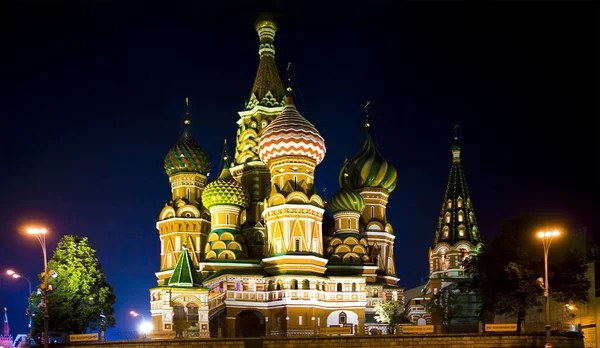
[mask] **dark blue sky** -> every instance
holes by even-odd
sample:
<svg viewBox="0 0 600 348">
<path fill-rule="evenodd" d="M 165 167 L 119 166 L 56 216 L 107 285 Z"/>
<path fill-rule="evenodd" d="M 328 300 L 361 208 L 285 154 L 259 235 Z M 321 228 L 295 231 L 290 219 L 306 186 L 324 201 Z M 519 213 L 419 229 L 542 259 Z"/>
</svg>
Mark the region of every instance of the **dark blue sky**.
<svg viewBox="0 0 600 348">
<path fill-rule="evenodd" d="M 177 2 L 147 3 L 96 1 L 77 3 L 22 1 L 2 4 L 1 103 L 0 143 L 3 155 L 0 268 L 12 267 L 33 279 L 42 268 L 42 254 L 38 242 L 18 234 L 18 228 L 31 221 L 41 221 L 49 227 L 48 248 L 50 255 L 62 235 L 89 236 L 105 273 L 116 292 L 117 331 L 133 330 L 135 321 L 126 314 L 132 309 L 149 316 L 148 289 L 156 284 L 160 246 L 155 224 L 159 211 L 170 198 L 170 187 L 162 159 L 180 135 L 185 96 L 191 99 L 194 135 L 210 156 L 215 179 L 224 137 L 234 143 L 238 116 L 251 89 L 258 62 L 258 39 L 252 24 L 259 10 L 275 10 L 280 28 L 275 39 L 279 69 L 292 61 L 298 110 L 317 127 L 327 142 L 327 156 L 316 172 L 319 191 L 326 187 L 329 196 L 338 190 L 337 175 L 345 157 L 354 156 L 363 142 L 363 103 L 372 100 L 371 118 L 377 147 L 398 169 L 399 182 L 389 201 L 388 216 L 395 229 L 397 273 L 404 287 L 411 289 L 427 277 L 427 253 L 433 239 L 451 163 L 450 145 L 453 125 L 459 124 L 467 180 L 484 242 L 492 237 L 504 219 L 526 212 L 560 220 L 566 228 L 585 226 L 597 234 L 599 134 L 598 5 L 592 2 L 508 3 L 483 4 L 379 1 L 351 1 L 325 5 L 321 2 L 274 2 L 267 6 L 253 6 L 247 2 L 223 1 L 218 5 Z M 13 334 L 25 332 L 26 281 L 14 281 L 3 274 L 0 278 L 0 307 L 8 306 Z"/>
</svg>

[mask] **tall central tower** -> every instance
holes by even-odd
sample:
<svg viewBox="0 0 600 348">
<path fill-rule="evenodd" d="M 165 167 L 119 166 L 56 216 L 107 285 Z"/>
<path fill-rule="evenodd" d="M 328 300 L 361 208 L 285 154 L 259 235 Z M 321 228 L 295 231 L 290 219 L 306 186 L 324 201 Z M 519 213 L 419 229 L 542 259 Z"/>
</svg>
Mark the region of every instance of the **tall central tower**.
<svg viewBox="0 0 600 348">
<path fill-rule="evenodd" d="M 247 189 L 250 195 L 250 204 L 241 216 L 241 232 L 248 245 L 248 258 L 259 259 L 264 255 L 265 231 L 262 220 L 263 202 L 267 195 L 270 183 L 270 173 L 265 163 L 261 162 L 258 153 L 258 144 L 266 128 L 283 110 L 285 93 L 283 86 L 275 61 L 275 51 L 274 40 L 277 29 L 277 25 L 272 14 L 264 13 L 259 16 L 255 23 L 255 28 L 260 39 L 258 68 L 252 89 L 244 111 L 239 112 L 238 128 L 236 136 L 236 143 L 234 163 L 230 170 L 233 177 Z"/>
</svg>

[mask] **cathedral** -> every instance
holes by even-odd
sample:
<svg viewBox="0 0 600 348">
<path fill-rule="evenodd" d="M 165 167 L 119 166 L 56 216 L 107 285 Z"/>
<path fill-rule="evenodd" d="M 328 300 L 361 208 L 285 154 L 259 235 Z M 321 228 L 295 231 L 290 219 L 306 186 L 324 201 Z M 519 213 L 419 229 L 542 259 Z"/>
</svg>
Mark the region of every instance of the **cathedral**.
<svg viewBox="0 0 600 348">
<path fill-rule="evenodd" d="M 289 75 L 284 86 L 275 61 L 275 37 L 277 25 L 272 15 L 262 14 L 254 24 L 260 43 L 257 73 L 245 109 L 238 112 L 235 152 L 231 155 L 224 149 L 219 178 L 206 182 L 211 165 L 201 145 L 192 137 L 190 114 L 187 107 L 183 133 L 164 159 L 164 168 L 171 184 L 171 197 L 158 216 L 157 228 L 160 240 L 160 268 L 156 273 L 158 285 L 149 290 L 153 330 L 183 332 L 190 336 L 201 337 L 216 336 L 237 337 L 296 334 L 310 334 L 324 328 L 340 328 L 343 332 L 355 333 L 376 322 L 374 318 L 374 306 L 382 301 L 404 301 L 403 289 L 399 287 L 394 266 L 394 231 L 386 216 L 386 204 L 397 183 L 396 169 L 380 153 L 372 141 L 368 114 L 364 126 L 364 142 L 359 152 L 345 162 L 339 173 L 339 189 L 327 202 L 316 191 L 314 171 L 326 154 L 325 140 L 307 118 L 300 114 L 294 103 Z M 465 204 L 463 215 L 464 224 L 471 229 L 468 196 L 454 204 Z M 448 250 L 447 257 L 451 263 L 458 262 L 460 250 Z M 439 240 L 455 241 L 454 231 L 451 238 L 443 230 Z M 476 236 L 477 230 L 460 228 L 458 232 Z M 451 268 L 443 266 L 434 272 L 451 272 Z"/>
</svg>

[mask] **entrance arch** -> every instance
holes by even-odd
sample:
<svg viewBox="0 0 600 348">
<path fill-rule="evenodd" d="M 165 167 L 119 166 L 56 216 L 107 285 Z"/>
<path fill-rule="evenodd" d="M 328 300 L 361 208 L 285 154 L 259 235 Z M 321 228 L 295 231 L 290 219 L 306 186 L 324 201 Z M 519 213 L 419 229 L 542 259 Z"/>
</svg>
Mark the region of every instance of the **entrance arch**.
<svg viewBox="0 0 600 348">
<path fill-rule="evenodd" d="M 236 337 L 264 337 L 266 333 L 266 327 L 265 318 L 263 314 L 257 311 L 247 310 L 237 313 L 236 320 Z"/>
</svg>

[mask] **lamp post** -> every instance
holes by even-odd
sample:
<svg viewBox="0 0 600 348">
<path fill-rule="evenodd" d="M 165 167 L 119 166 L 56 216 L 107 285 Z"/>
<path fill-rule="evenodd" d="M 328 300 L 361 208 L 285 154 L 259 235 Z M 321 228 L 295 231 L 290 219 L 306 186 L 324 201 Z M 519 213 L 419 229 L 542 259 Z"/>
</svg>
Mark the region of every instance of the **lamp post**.
<svg viewBox="0 0 600 348">
<path fill-rule="evenodd" d="M 546 347 L 552 347 L 550 340 L 550 331 L 551 327 L 550 322 L 550 314 L 549 291 L 548 266 L 548 258 L 549 250 L 552 239 L 561 233 L 557 230 L 552 231 L 548 231 L 538 232 L 537 236 L 542 239 L 544 251 L 545 281 L 543 288 L 544 289 L 545 305 L 545 318 L 546 340 Z"/>
<path fill-rule="evenodd" d="M 25 279 L 28 283 L 28 290 L 29 288 L 28 296 L 28 300 L 30 295 L 31 297 L 32 290 L 31 281 L 26 277 L 21 274 L 18 273 L 13 270 L 7 270 L 7 272 L 6 273 L 16 279 L 20 279 L 18 278 Z M 29 300 L 28 302 L 27 311 L 26 311 L 28 318 L 28 336 L 31 337 L 31 329 L 32 323 L 31 318 L 31 314 L 29 310 Z"/>
<path fill-rule="evenodd" d="M 43 325 L 44 337 L 44 348 L 48 348 L 48 325 L 49 318 L 48 309 L 48 301 L 47 297 L 48 287 L 47 260 L 46 243 L 45 236 L 47 232 L 47 228 L 32 227 L 27 228 L 27 233 L 36 237 L 39 242 L 43 252 L 44 264 L 43 282 L 42 289 L 42 302 L 44 313 Z"/>
</svg>

